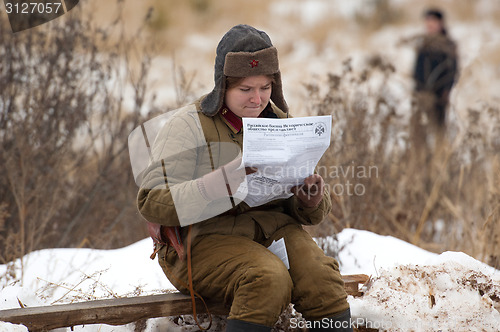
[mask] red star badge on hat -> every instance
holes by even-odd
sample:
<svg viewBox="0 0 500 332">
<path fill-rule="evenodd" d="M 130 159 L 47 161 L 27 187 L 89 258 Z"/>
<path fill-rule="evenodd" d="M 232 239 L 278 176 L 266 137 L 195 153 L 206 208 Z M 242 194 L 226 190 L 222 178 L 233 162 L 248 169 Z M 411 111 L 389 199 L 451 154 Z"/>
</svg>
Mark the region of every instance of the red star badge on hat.
<svg viewBox="0 0 500 332">
<path fill-rule="evenodd" d="M 251 68 L 254 68 L 258 66 L 259 62 L 259 60 L 255 60 L 255 59 L 251 61 L 250 60 L 250 64 Z"/>
</svg>

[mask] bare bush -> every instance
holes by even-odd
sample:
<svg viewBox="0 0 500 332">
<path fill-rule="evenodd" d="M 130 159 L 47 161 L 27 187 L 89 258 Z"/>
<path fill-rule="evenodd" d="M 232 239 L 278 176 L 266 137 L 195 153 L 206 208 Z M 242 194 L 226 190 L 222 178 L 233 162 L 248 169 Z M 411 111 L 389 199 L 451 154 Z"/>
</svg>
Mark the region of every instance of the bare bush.
<svg viewBox="0 0 500 332">
<path fill-rule="evenodd" d="M 471 118 L 452 134 L 444 135 L 435 129 L 419 103 L 413 102 L 411 106 L 411 116 L 406 116 L 398 111 L 406 101 L 411 99 L 411 91 L 395 92 L 389 88 L 391 81 L 397 80 L 394 74 L 394 67 L 381 57 L 371 57 L 364 68 L 354 71 L 349 60 L 344 63 L 344 72 L 340 75 L 329 74 L 327 88 L 323 90 L 319 84 L 306 85 L 307 91 L 312 96 L 311 113 L 321 115 L 332 114 L 334 119 L 334 142 L 323 158 L 319 168 L 331 189 L 334 208 L 329 217 L 337 231 L 347 226 L 395 236 L 433 251 L 454 250 L 466 252 L 496 267 L 500 266 L 499 186 L 498 133 L 500 122 L 497 109 L 485 103 L 480 110 L 467 110 Z M 327 223 L 324 227 L 332 227 Z"/>
<path fill-rule="evenodd" d="M 367 28 L 374 29 L 378 29 L 388 24 L 392 24 L 400 22 L 404 19 L 404 14 L 402 10 L 387 0 L 369 0 L 361 9 L 357 11 L 354 17 L 356 22 L 360 25 Z"/>
<path fill-rule="evenodd" d="M 67 14 L 68 18 L 17 34 L 12 34 L 4 23 L 0 32 L 0 55 L 3 59 L 0 71 L 0 138 L 3 144 L 0 153 L 0 204 L 3 208 L 0 226 L 0 263 L 5 263 L 36 249 L 58 246 L 86 246 L 108 248 L 125 245 L 144 237 L 145 231 L 133 204 L 136 192 L 129 164 L 127 136 L 141 121 L 147 99 L 147 75 L 151 59 L 147 51 L 134 49 L 134 39 L 141 37 L 140 32 L 132 38 L 120 38 L 114 43 L 108 38 L 111 33 L 120 33 L 123 22 L 118 15 L 113 25 L 105 29 L 93 27 L 91 20 L 76 9 Z M 139 71 L 131 71 L 132 61 L 139 61 Z M 124 107 L 124 98 L 129 100 L 129 109 Z"/>
</svg>

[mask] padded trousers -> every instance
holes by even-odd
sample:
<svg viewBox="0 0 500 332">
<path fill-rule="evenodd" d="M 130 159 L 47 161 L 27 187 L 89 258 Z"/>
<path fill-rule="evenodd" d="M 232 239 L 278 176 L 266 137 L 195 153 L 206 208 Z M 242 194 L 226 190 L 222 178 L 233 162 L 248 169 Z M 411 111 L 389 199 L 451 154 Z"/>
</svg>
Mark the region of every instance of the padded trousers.
<svg viewBox="0 0 500 332">
<path fill-rule="evenodd" d="M 231 307 L 228 319 L 239 320 L 269 326 L 273 326 L 284 309 L 292 302 L 295 308 L 306 320 L 317 320 L 337 314 L 348 309 L 347 296 L 339 270 L 338 262 L 334 258 L 326 256 L 307 232 L 299 224 L 290 224 L 278 229 L 269 239 L 252 239 L 242 236 L 212 234 L 195 237 L 192 242 L 192 273 L 194 290 L 205 298 L 222 302 Z M 186 260 L 180 260 L 173 249 L 164 247 L 159 253 L 159 262 L 170 282 L 182 293 L 189 294 L 188 290 L 178 280 L 188 284 Z M 277 256 L 267 249 L 271 242 L 283 238 L 285 242 L 290 266 L 289 270 Z"/>
</svg>

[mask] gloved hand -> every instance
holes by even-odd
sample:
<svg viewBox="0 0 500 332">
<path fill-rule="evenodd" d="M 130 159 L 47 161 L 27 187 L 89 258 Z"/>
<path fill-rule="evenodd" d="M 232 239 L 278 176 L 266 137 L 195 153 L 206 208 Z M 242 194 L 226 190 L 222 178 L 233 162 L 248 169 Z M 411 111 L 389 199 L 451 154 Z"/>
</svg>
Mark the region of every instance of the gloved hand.
<svg viewBox="0 0 500 332">
<path fill-rule="evenodd" d="M 291 188 L 291 192 L 297 196 L 302 205 L 306 207 L 314 207 L 318 206 L 321 201 L 323 197 L 324 189 L 324 181 L 320 174 L 313 174 L 308 177 L 304 180 L 304 184 Z"/>
<path fill-rule="evenodd" d="M 216 170 L 209 173 L 198 179 L 198 186 L 203 196 L 208 200 L 213 200 L 234 195 L 240 185 L 245 179 L 248 174 L 256 173 L 257 169 L 250 167 L 243 167 L 241 157 L 234 160 Z"/>
</svg>

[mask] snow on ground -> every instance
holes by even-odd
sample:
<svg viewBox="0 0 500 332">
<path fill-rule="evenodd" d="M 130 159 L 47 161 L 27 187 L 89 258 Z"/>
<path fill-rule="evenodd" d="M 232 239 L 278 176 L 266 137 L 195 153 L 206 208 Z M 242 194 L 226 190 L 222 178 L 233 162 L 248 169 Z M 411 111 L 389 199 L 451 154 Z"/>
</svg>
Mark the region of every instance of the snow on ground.
<svg viewBox="0 0 500 332">
<path fill-rule="evenodd" d="M 22 282 L 17 282 L 5 285 L 6 278 L 0 278 L 0 284 L 3 288 L 0 292 L 0 309 L 19 307 L 17 297 L 24 305 L 31 306 L 43 304 L 62 303 L 120 296 L 144 295 L 173 289 L 156 262 L 149 259 L 153 247 L 151 240 L 146 239 L 121 249 L 111 250 L 74 249 L 49 249 L 37 251 L 26 255 L 23 259 L 24 270 Z M 3 264 L 0 268 L 0 276 L 4 276 L 8 268 Z M 20 261 L 16 261 L 17 275 L 20 276 Z"/>
<path fill-rule="evenodd" d="M 500 276 L 498 272 L 492 276 L 492 271 L 463 253 L 448 252 L 428 261 L 426 265 L 418 265 L 410 264 L 382 270 L 379 277 L 374 279 L 368 290 L 362 298 L 349 298 L 353 317 L 362 321 L 368 326 L 387 329 L 393 331 L 407 331 L 411 330 L 428 331 L 498 331 L 500 327 Z"/>
<path fill-rule="evenodd" d="M 380 269 L 393 267 L 399 264 L 422 264 L 438 255 L 422 249 L 406 242 L 390 236 L 382 236 L 371 232 L 352 229 L 345 229 L 337 236 L 338 240 L 337 247 L 340 248 L 339 259 L 341 266 L 341 272 L 344 274 L 357 274 L 362 273 L 371 276 L 377 276 Z"/>
<path fill-rule="evenodd" d="M 364 321 L 376 327 L 384 327 L 400 331 L 430 331 L 440 329 L 444 331 L 498 331 L 500 316 L 498 309 L 500 302 L 500 272 L 462 253 L 446 252 L 440 255 L 434 254 L 395 238 L 353 229 L 345 229 L 334 238 L 330 237 L 323 241 L 322 247 L 331 250 L 340 250 L 339 258 L 343 274 L 365 273 L 373 277 L 365 295 L 360 298 L 349 297 L 354 319 L 359 322 Z M 173 289 L 156 262 L 149 259 L 152 248 L 152 240 L 146 239 L 121 249 L 109 250 L 73 249 L 50 249 L 33 252 L 23 258 L 24 268 L 23 282 L 8 281 L 6 277 L 8 266 L 0 265 L 0 309 L 19 308 L 18 300 L 27 306 L 36 306 L 121 296 L 131 296 L 165 292 Z M 146 331 L 175 331 L 179 327 L 166 318 L 149 320 Z M 115 327 L 103 325 L 91 325 L 76 327 L 75 331 L 117 331 L 128 332 L 134 330 L 134 324 Z M 25 327 L 0 322 L 0 331 L 27 331 Z"/>
</svg>

